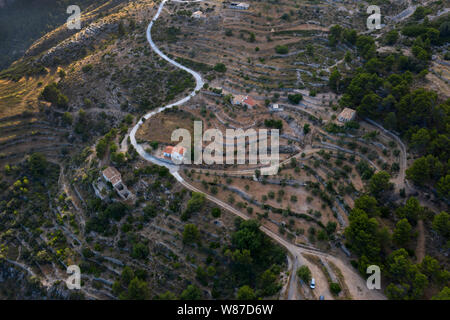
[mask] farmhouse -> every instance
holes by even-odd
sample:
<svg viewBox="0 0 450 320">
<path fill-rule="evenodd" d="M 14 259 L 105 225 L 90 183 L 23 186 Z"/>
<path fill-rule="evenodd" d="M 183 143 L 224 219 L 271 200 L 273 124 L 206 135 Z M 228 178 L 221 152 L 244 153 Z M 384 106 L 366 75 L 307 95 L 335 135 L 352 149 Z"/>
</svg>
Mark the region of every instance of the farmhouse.
<svg viewBox="0 0 450 320">
<path fill-rule="evenodd" d="M 167 146 L 163 151 L 163 155 L 165 159 L 171 160 L 175 162 L 181 163 L 185 155 L 187 150 L 183 147 L 179 146 L 172 147 L 174 146 Z"/>
<path fill-rule="evenodd" d="M 202 19 L 206 18 L 206 15 L 201 11 L 197 11 L 193 13 L 192 12 L 192 17 L 196 19 Z"/>
<path fill-rule="evenodd" d="M 121 175 L 120 173 L 115 167 L 109 166 L 102 172 L 103 178 L 108 182 L 110 182 L 115 190 L 119 195 L 119 196 L 125 200 L 127 200 L 133 197 L 133 195 L 127 188 L 122 181 Z"/>
<path fill-rule="evenodd" d="M 275 103 L 273 103 L 269 105 L 269 109 L 272 111 L 276 112 L 279 111 L 283 111 L 283 106 L 282 108 L 279 104 Z"/>
<path fill-rule="evenodd" d="M 251 109 L 257 105 L 257 103 L 253 98 L 249 96 L 238 95 L 236 96 L 235 96 L 232 102 L 235 105 L 239 105 L 246 106 Z"/>
<path fill-rule="evenodd" d="M 356 115 L 356 111 L 352 109 L 348 108 L 346 108 L 339 114 L 338 119 L 338 121 L 344 123 L 346 123 L 355 119 Z"/>
<path fill-rule="evenodd" d="M 233 9 L 244 10 L 250 9 L 249 8 L 250 5 L 246 3 L 242 2 L 240 3 L 231 3 L 229 7 L 229 8 Z"/>
</svg>

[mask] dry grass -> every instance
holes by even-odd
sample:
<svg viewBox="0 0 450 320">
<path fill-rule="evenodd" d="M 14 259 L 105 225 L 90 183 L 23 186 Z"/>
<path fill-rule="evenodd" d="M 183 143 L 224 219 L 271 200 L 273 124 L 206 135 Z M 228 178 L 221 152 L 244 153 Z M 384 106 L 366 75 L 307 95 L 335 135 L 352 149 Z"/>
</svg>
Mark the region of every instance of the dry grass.
<svg viewBox="0 0 450 320">
<path fill-rule="evenodd" d="M 193 137 L 194 125 L 191 114 L 187 112 L 183 111 L 178 111 L 176 112 L 168 112 L 160 113 L 152 117 L 145 122 L 142 126 L 137 133 L 137 138 L 141 140 L 150 141 L 156 141 L 161 143 L 170 144 L 175 144 L 171 139 L 172 132 L 176 130 L 181 128 L 186 129 L 191 133 L 191 137 Z"/>
<path fill-rule="evenodd" d="M 50 73 L 44 76 L 24 78 L 22 78 L 17 82 L 6 80 L 0 80 L 0 118 L 7 117 L 19 114 L 25 111 L 35 111 L 37 108 L 37 99 L 43 88 L 57 77 L 54 73 Z"/>
</svg>

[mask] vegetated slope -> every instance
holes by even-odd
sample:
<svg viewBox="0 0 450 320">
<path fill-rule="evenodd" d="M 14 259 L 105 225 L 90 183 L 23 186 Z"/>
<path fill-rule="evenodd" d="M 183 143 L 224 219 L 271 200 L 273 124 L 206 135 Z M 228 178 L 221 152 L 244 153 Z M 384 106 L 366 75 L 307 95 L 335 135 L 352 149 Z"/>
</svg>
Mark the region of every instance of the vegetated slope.
<svg viewBox="0 0 450 320">
<path fill-rule="evenodd" d="M 69 16 L 66 12 L 68 6 L 73 4 L 66 0 L 60 0 L 54 1 L 50 0 L 38 1 L 17 0 L 13 1 L 7 1 L 0 9 L 0 70 L 6 68 L 14 61 L 21 57 L 33 42 L 48 32 L 52 31 L 65 22 Z M 76 3 L 83 11 L 87 10 L 93 4 L 97 6 L 108 1 L 81 0 Z"/>
<path fill-rule="evenodd" d="M 25 150 L 47 152 L 47 147 L 55 151 L 57 156 L 64 156 L 77 141 L 86 141 L 109 131 L 110 126 L 120 125 L 123 133 L 134 119 L 128 117 L 128 122 L 120 122 L 129 113 L 137 113 L 160 105 L 193 86 L 193 80 L 188 74 L 170 66 L 151 52 L 145 40 L 145 31 L 149 17 L 153 14 L 153 2 L 149 1 L 125 4 L 123 0 L 100 5 L 101 10 L 94 8 L 83 16 L 83 29 L 75 34 L 66 32 L 63 26 L 36 41 L 25 57 L 1 73 L 0 92 L 0 113 L 4 127 L 8 129 L 0 132 L 4 140 L 0 151 L 2 159 L 20 158 Z M 31 137 L 32 133 L 21 127 L 23 123 L 15 121 L 23 115 L 34 117 L 37 121 L 60 132 L 60 136 L 53 139 L 68 147 L 61 155 L 59 146 L 48 143 L 49 137 L 44 134 Z M 12 145 L 13 138 L 26 145 Z M 31 142 L 42 141 L 31 146 Z"/>
<path fill-rule="evenodd" d="M 433 54 L 438 60 L 446 58 L 441 46 L 448 40 L 449 15 L 428 21 L 427 15 L 439 9 L 419 7 L 405 24 L 393 26 L 376 37 L 362 35 L 357 38 L 356 46 L 363 61 L 363 67 L 345 78 L 335 69 L 330 85 L 343 95 L 340 101 L 341 106 L 356 108 L 360 117 L 374 119 L 384 124 L 386 128 L 398 133 L 408 143 L 409 151 L 415 159 L 406 171 L 406 177 L 409 181 L 398 195 L 394 192 L 388 173 L 382 171 L 373 175 L 367 185 L 367 193 L 355 201 L 355 206 L 349 216 L 350 224 L 345 233 L 347 244 L 358 257 L 354 264 L 363 273 L 370 264 L 383 266 L 388 284 L 384 290 L 390 299 L 416 299 L 436 297 L 448 299 L 449 274 L 448 267 L 448 232 L 449 228 L 448 203 L 449 196 L 448 174 L 449 148 L 448 139 L 449 103 L 445 92 L 435 92 L 421 88 L 429 81 L 425 77 L 429 71 Z M 393 47 L 399 51 L 381 50 L 377 52 L 378 46 Z M 398 184 L 404 185 L 402 181 L 394 181 Z M 427 194 L 426 188 L 434 195 Z"/>
<path fill-rule="evenodd" d="M 405 25 L 399 25 L 400 31 L 370 35 L 359 34 L 338 25 L 330 27 L 327 45 L 329 51 L 345 45 L 348 54 L 339 66 L 330 68 L 329 87 L 341 94 L 340 107 L 353 107 L 362 119 L 368 117 L 382 122 L 388 129 L 397 131 L 410 145 L 412 155 L 421 157 L 406 172 L 406 177 L 418 185 L 431 187 L 435 196 L 426 195 L 426 191 L 404 184 L 406 150 L 397 150 L 402 164 L 393 163 L 392 170 L 402 173 L 393 181 L 400 194 L 390 191 L 394 189 L 390 182 L 391 176 L 385 171 L 367 175 L 367 192 L 372 198 L 361 198 L 350 214 L 350 225 L 346 234 L 348 244 L 359 257 L 359 263 L 355 264 L 363 275 L 368 264 L 375 263 L 385 266 L 389 280 L 386 292 L 389 297 L 394 299 L 429 298 L 441 290 L 445 293 L 449 281 L 447 260 L 448 248 L 448 214 L 429 211 L 422 206 L 428 206 L 433 209 L 447 210 L 448 194 L 448 102 L 445 91 L 434 93 L 420 88 L 427 85 L 425 78 L 432 54 L 436 54 L 436 59 L 444 59 L 447 55 L 444 46 L 448 36 L 448 16 L 437 17 L 442 11 L 444 3 L 438 2 L 424 8 L 419 6 Z M 258 45 L 257 24 L 249 30 L 240 31 L 238 43 L 242 44 L 241 51 L 245 56 L 229 55 L 231 46 L 219 45 L 204 37 L 196 39 L 203 50 L 197 52 L 182 44 L 184 40 L 197 33 L 188 33 L 186 26 L 195 26 L 202 29 L 208 29 L 205 24 L 187 18 L 186 8 L 174 7 L 170 19 L 176 18 L 171 29 L 164 29 L 168 34 L 160 39 L 168 52 L 172 52 L 195 65 L 211 56 L 220 56 L 225 67 L 220 67 L 230 77 L 223 77 L 215 83 L 225 86 L 228 79 L 237 79 L 233 69 L 237 64 L 239 70 L 248 69 L 248 74 L 254 73 L 265 62 L 263 57 L 257 65 L 247 53 L 258 56 L 261 49 Z M 421 258 L 423 245 L 416 242 L 414 230 L 423 233 L 420 220 L 424 220 L 427 227 L 428 256 Z M 214 24 L 214 18 L 219 19 L 215 10 L 206 9 L 216 38 L 220 27 Z M 268 87 L 247 85 L 246 91 L 269 92 Z M 277 48 L 280 55 L 288 55 L 290 48 L 286 45 Z M 240 73 L 241 78 L 248 84 L 255 79 L 251 76 Z M 258 16 L 253 9 L 243 14 L 250 19 Z M 229 28 L 222 38 L 231 37 L 236 30 Z M 186 5 L 188 10 L 194 11 L 199 5 Z M 339 134 L 351 130 L 350 126 L 340 129 Z M 383 170 L 391 170 L 390 166 L 382 162 Z M 274 83 L 266 76 L 261 82 Z M 209 60 L 210 69 L 217 60 Z M 434 18 L 426 19 L 429 13 L 434 13 Z M 418 195 L 422 205 L 415 199 L 412 195 Z M 418 241 L 423 241 L 425 235 L 421 234 Z M 208 181 L 203 180 L 206 190 Z M 388 31 L 396 24 L 390 24 Z M 207 71 L 208 65 L 201 65 Z M 210 55 L 213 51 L 221 54 Z M 376 50 L 384 45 L 384 50 Z M 432 189 L 437 182 L 437 190 Z M 388 206 L 378 204 L 388 202 Z M 401 271 L 397 269 L 402 262 Z M 230 204 L 235 198 L 230 197 Z M 390 152 L 384 149 L 386 155 Z"/>
<path fill-rule="evenodd" d="M 2 73 L 6 90 L 14 91 L 21 83 L 38 88 L 36 96 L 29 96 L 24 109 L 16 110 L 11 100 L 4 99 L 2 107 L 7 112 L 2 120 L 2 176 L 1 213 L 6 223 L 2 225 L 1 236 L 5 244 L 2 251 L 2 268 L 13 267 L 24 271 L 19 275 L 14 272 L 5 275 L 9 282 L 35 274 L 38 283 L 46 289 L 40 296 L 33 291 L 24 292 L 2 287 L 4 296 L 35 298 L 50 296 L 56 290 L 65 298 L 77 298 L 62 288 L 56 289 L 59 280 L 66 278 L 65 265 L 80 264 L 83 276 L 81 297 L 107 299 L 116 297 L 133 299 L 150 298 L 232 298 L 236 296 L 236 288 L 247 285 L 243 290 L 247 298 L 277 295 L 280 275 L 286 255 L 258 230 L 256 223 L 235 223 L 231 216 L 218 212 L 202 199 L 200 206 L 183 190 L 163 168 L 147 167 L 138 160 L 132 148 L 121 153 L 117 146 L 138 114 L 172 100 L 192 88 L 194 83 L 189 75 L 170 66 L 151 52 L 145 39 L 145 29 L 154 11 L 153 2 L 147 1 L 117 7 L 107 16 L 94 21 L 95 38 L 84 30 L 67 40 L 58 33 L 50 33 L 35 43 L 27 56 Z M 121 203 L 112 189 L 103 201 L 97 198 L 93 188 L 105 167 L 111 164 L 119 169 L 126 184 L 137 197 L 135 203 Z M 71 43 L 76 43 L 74 50 L 64 51 Z M 38 197 L 34 204 L 25 202 L 31 197 Z M 35 150 L 48 155 L 36 154 L 26 157 Z M 34 170 L 31 163 L 35 163 L 40 169 Z M 54 142 L 61 139 L 61 148 Z M 99 135 L 105 136 L 96 143 Z M 54 151 L 49 153 L 46 146 Z"/>
<path fill-rule="evenodd" d="M 246 286 L 244 298 L 274 296 L 280 290 L 279 275 L 285 263 L 285 253 L 259 230 L 257 222 L 236 220 L 211 204 L 200 194 L 190 194 L 177 184 L 165 168 L 147 165 L 141 161 L 131 158 L 119 168 L 127 185 L 138 197 L 135 203 L 118 201 L 115 192 L 110 192 L 103 201 L 97 198 L 92 189 L 92 184 L 97 184 L 100 173 L 95 167 L 96 160 L 92 158 L 81 167 L 62 172 L 58 165 L 50 163 L 41 154 L 33 154 L 24 162 L 9 166 L 2 170 L 0 204 L 2 223 L 0 234 L 2 245 L 0 256 L 1 271 L 7 266 L 22 269 L 24 274 L 16 272 L 4 272 L 5 280 L 0 286 L 2 295 L 11 298 L 38 298 L 52 295 L 56 291 L 63 298 L 91 298 L 106 299 L 117 297 L 124 299 L 172 298 L 177 297 L 183 299 L 234 298 L 238 287 Z M 82 289 L 78 295 L 59 286 L 59 282 L 66 278 L 65 267 L 72 264 L 80 265 L 83 280 Z M 34 276 L 34 289 L 25 293 L 9 287 L 12 279 L 25 279 Z M 34 292 L 42 285 L 42 297 Z"/>
</svg>

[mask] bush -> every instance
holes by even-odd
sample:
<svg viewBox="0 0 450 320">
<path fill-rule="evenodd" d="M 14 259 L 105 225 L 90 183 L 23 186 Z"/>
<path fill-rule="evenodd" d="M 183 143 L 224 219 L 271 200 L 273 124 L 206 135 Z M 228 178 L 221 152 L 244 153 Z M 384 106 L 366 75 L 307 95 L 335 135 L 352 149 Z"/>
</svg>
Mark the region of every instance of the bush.
<svg viewBox="0 0 450 320">
<path fill-rule="evenodd" d="M 216 72 L 220 72 L 222 73 L 226 72 L 227 68 L 226 68 L 225 64 L 221 63 L 217 63 L 214 67 L 214 69 Z"/>
<path fill-rule="evenodd" d="M 87 73 L 93 69 L 93 65 L 92 64 L 88 64 L 82 67 L 82 71 L 85 73 Z"/>
<path fill-rule="evenodd" d="M 189 224 L 185 225 L 183 233 L 183 243 L 188 244 L 196 242 L 200 239 L 200 233 L 197 227 L 193 224 Z"/>
<path fill-rule="evenodd" d="M 245 285 L 240 288 L 239 289 L 237 293 L 237 299 L 240 300 L 253 300 L 257 297 L 256 296 L 253 289 L 247 285 Z"/>
<path fill-rule="evenodd" d="M 275 48 L 276 53 L 281 54 L 287 54 L 289 52 L 289 48 L 287 46 L 283 45 L 277 45 Z"/>
<path fill-rule="evenodd" d="M 330 283 L 330 289 L 331 293 L 337 296 L 341 291 L 341 289 L 340 284 L 332 282 L 334 283 Z"/>
<path fill-rule="evenodd" d="M 293 103 L 296 104 L 298 104 L 303 98 L 303 96 L 302 95 L 298 93 L 299 94 L 292 94 L 288 95 L 288 100 Z"/>
<path fill-rule="evenodd" d="M 221 211 L 220 209 L 216 207 L 217 208 L 213 208 L 211 212 L 211 213 L 214 218 L 217 218 L 221 216 Z"/>
<path fill-rule="evenodd" d="M 297 275 L 300 279 L 306 283 L 309 283 L 311 280 L 311 272 L 307 266 L 301 266 L 301 267 L 297 269 Z"/>
<path fill-rule="evenodd" d="M 148 256 L 149 252 L 149 250 L 147 246 L 145 244 L 141 243 L 138 243 L 134 245 L 132 251 L 131 256 L 136 259 L 144 259 Z"/>
</svg>

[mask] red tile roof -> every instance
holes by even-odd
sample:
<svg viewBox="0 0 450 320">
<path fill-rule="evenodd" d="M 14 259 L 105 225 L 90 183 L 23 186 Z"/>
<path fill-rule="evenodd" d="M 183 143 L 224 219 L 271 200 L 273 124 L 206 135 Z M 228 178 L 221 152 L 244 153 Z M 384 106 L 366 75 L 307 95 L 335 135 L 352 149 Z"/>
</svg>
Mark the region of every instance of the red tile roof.
<svg viewBox="0 0 450 320">
<path fill-rule="evenodd" d="M 246 96 L 243 100 L 243 103 L 247 104 L 248 106 L 253 107 L 256 105 L 256 101 L 251 97 L 250 96 Z"/>
</svg>

